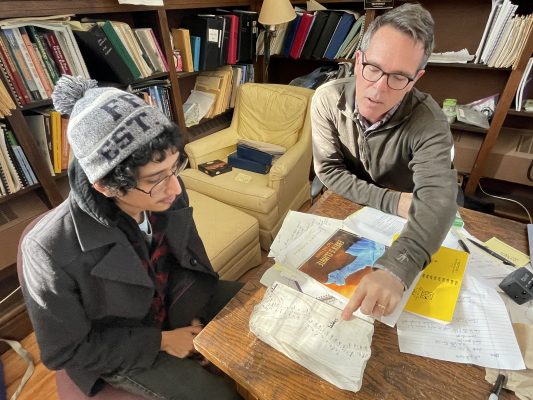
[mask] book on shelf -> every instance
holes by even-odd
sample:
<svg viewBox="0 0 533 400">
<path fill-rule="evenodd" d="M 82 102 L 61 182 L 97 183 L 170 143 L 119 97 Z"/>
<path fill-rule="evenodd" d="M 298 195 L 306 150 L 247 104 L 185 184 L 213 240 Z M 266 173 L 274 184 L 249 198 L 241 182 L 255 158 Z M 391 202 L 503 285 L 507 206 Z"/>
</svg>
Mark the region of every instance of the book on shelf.
<svg viewBox="0 0 533 400">
<path fill-rule="evenodd" d="M 200 66 L 200 62 L 201 42 L 201 38 L 198 36 L 191 35 L 190 37 L 193 66 L 193 70 L 198 73 Z"/>
<path fill-rule="evenodd" d="M 61 116 L 59 112 L 55 111 L 49 111 L 50 119 L 50 128 L 51 136 L 52 150 L 54 173 L 62 173 L 62 163 L 61 159 L 62 155 L 62 146 L 61 123 Z"/>
<path fill-rule="evenodd" d="M 33 115 L 24 115 L 25 119 L 30 129 L 30 132 L 34 138 L 37 144 L 37 148 L 39 152 L 41 157 L 45 162 L 51 175 L 54 176 L 55 174 L 50 155 L 49 147 L 47 139 L 45 123 L 45 119 L 44 115 L 40 114 L 35 114 Z"/>
<path fill-rule="evenodd" d="M 16 73 L 21 77 L 21 81 L 26 90 L 31 101 L 40 100 L 41 98 L 35 82 L 27 65 L 24 60 L 22 53 L 15 40 L 14 36 L 10 30 L 0 30 L 0 41 L 2 41 L 8 57 L 10 57 L 16 69 Z"/>
<path fill-rule="evenodd" d="M 4 188 L 7 194 L 12 194 L 18 191 L 23 188 L 22 181 L 15 167 L 16 160 L 8 150 L 8 146 L 5 137 L 5 133 L 2 129 L 0 137 L 0 166 L 3 184 L 4 184 Z"/>
<path fill-rule="evenodd" d="M 221 160 L 217 159 L 215 160 L 209 161 L 198 165 L 198 169 L 206 174 L 210 176 L 217 176 L 224 173 L 231 171 L 232 169 L 231 165 Z"/>
<path fill-rule="evenodd" d="M 293 41 L 289 52 L 289 56 L 294 59 L 299 59 L 302 52 L 303 47 L 308 36 L 315 19 L 314 15 L 306 12 L 301 15 L 301 19 Z"/>
<path fill-rule="evenodd" d="M 25 28 L 30 38 L 32 43 L 37 50 L 43 62 L 46 69 L 47 73 L 51 80 L 54 85 L 59 78 L 60 74 L 56 66 L 50 50 L 46 44 L 42 36 L 42 33 L 39 32 L 36 27 L 28 24 Z"/>
<path fill-rule="evenodd" d="M 20 168 L 19 169 L 22 173 L 21 177 L 25 181 L 27 181 L 29 185 L 37 184 L 38 181 L 30 164 L 22 148 L 19 144 L 14 134 L 10 129 L 6 129 L 4 133 L 7 146 L 11 149 L 16 159 L 16 164 L 18 164 Z"/>
<path fill-rule="evenodd" d="M 0 36 L 0 66 L 1 72 L 5 81 L 10 89 L 18 105 L 22 106 L 29 103 L 31 100 L 27 91 L 25 87 L 22 82 L 21 78 L 17 71 L 12 59 L 7 55 L 7 49 L 4 44 Z"/>
<path fill-rule="evenodd" d="M 136 80 L 144 77 L 136 63 L 133 59 L 118 33 L 118 27 L 114 26 L 112 21 L 107 21 L 103 22 L 98 22 L 98 24 L 102 29 L 116 51 L 128 68 L 133 79 L 131 80 Z"/>
<path fill-rule="evenodd" d="M 139 42 L 144 53 L 147 57 L 153 67 L 155 72 L 167 72 L 167 68 L 160 54 L 160 50 L 158 48 L 158 43 L 156 39 L 152 28 L 137 28 L 133 30 Z"/>
<path fill-rule="evenodd" d="M 329 43 L 344 12 L 334 11 L 328 11 L 328 18 L 324 27 L 321 35 L 314 48 L 312 53 L 312 57 L 318 59 L 323 58 L 326 51 Z"/>
<path fill-rule="evenodd" d="M 229 37 L 228 47 L 227 64 L 235 64 L 237 61 L 238 34 L 239 32 L 239 19 L 237 15 L 233 14 L 229 14 L 225 16 L 230 20 Z"/>
<path fill-rule="evenodd" d="M 323 29 L 327 21 L 328 17 L 328 13 L 324 11 L 317 11 L 315 14 L 315 18 L 304 45 L 300 55 L 301 58 L 310 58 L 316 44 L 319 40 Z"/>
<path fill-rule="evenodd" d="M 174 48 L 177 50 L 179 50 L 182 58 L 183 72 L 194 72 L 194 63 L 191 43 L 191 39 L 190 34 L 188 29 L 179 28 L 177 29 L 172 29 L 171 32 L 173 38 Z"/>
<path fill-rule="evenodd" d="M 255 45 L 257 40 L 258 32 L 257 23 L 258 13 L 254 11 L 237 10 L 233 10 L 232 13 L 238 16 L 239 27 L 238 34 L 237 61 L 243 63 L 253 62 L 256 54 L 256 49 Z"/>
<path fill-rule="evenodd" d="M 289 22 L 289 26 L 288 26 L 283 45 L 283 49 L 281 54 L 285 57 L 289 57 L 292 45 L 298 30 L 302 17 L 302 13 L 296 13 L 296 18 Z"/>
<path fill-rule="evenodd" d="M 350 32 L 350 30 L 355 21 L 360 17 L 360 14 L 353 12 L 344 11 L 332 35 L 330 40 L 324 53 L 323 58 L 330 59 L 334 59 L 345 38 Z"/>
<path fill-rule="evenodd" d="M 78 23 L 73 29 L 82 53 L 87 62 L 92 78 L 101 81 L 106 81 L 119 82 L 123 84 L 129 84 L 138 78 L 132 73 L 128 65 L 120 55 L 118 51 L 104 31 L 101 26 L 95 23 Z"/>
<path fill-rule="evenodd" d="M 26 27 L 22 27 L 18 29 L 20 30 L 21 37 L 34 64 L 38 74 L 40 80 L 48 97 L 50 99 L 53 91 L 54 83 L 48 73 L 48 71 L 36 45 L 32 42 L 28 33 Z"/>
<path fill-rule="evenodd" d="M 187 16 L 189 17 L 184 18 L 181 25 L 182 28 L 188 29 L 191 36 L 195 36 L 200 38 L 199 67 L 199 71 L 211 70 L 217 68 L 220 62 L 220 43 L 219 38 L 222 28 L 220 19 L 213 17 Z"/>
<path fill-rule="evenodd" d="M 354 41 L 356 43 L 365 20 L 365 16 L 363 15 L 356 19 L 338 50 L 337 54 L 335 56 L 336 59 L 341 58 L 348 58 L 348 55 L 352 53 L 349 51 Z"/>
</svg>

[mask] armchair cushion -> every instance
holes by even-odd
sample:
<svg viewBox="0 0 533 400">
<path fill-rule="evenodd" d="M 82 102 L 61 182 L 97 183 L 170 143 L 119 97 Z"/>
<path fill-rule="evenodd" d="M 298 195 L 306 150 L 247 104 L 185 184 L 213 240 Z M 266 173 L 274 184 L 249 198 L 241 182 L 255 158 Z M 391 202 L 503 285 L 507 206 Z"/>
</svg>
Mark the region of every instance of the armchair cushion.
<svg viewBox="0 0 533 400">
<path fill-rule="evenodd" d="M 307 98 L 298 93 L 294 93 L 278 85 L 268 85 L 252 84 L 242 86 L 240 95 L 247 100 L 239 102 L 239 110 L 238 137 L 280 145 L 288 149 L 297 142 L 307 112 Z"/>
</svg>

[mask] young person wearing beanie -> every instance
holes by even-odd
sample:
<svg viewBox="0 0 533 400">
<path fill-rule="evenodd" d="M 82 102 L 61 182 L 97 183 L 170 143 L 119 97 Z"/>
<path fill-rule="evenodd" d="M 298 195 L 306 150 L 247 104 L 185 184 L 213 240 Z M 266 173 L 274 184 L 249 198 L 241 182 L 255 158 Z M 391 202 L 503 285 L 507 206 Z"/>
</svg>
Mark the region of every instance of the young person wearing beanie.
<svg viewBox="0 0 533 400">
<path fill-rule="evenodd" d="M 74 157 L 68 171 L 71 191 L 67 200 L 43 217 L 24 238 L 21 245 L 23 268 L 23 291 L 44 364 L 51 369 L 64 369 L 85 394 L 94 395 L 104 382 L 149 399 L 239 399 L 233 384 L 227 377 L 209 372 L 194 350 L 192 340 L 241 287 L 240 283 L 219 280 L 209 261 L 193 220 L 186 191 L 177 173 L 186 165 L 179 130 L 160 111 L 148 105 L 136 96 L 114 88 L 98 88 L 95 81 L 65 75 L 57 83 L 53 96 L 55 109 L 70 116 L 67 135 Z"/>
</svg>

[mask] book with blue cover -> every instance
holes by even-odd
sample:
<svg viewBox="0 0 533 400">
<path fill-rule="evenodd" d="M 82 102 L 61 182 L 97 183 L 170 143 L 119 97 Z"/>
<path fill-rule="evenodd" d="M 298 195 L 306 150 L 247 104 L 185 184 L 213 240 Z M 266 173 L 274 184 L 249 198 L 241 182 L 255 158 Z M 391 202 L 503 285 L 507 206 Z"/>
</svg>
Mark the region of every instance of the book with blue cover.
<svg viewBox="0 0 533 400">
<path fill-rule="evenodd" d="M 328 45 L 323 57 L 329 59 L 334 59 L 339 49 L 350 30 L 355 20 L 355 15 L 344 11 L 341 17 L 335 30 Z"/>
<path fill-rule="evenodd" d="M 228 155 L 228 164 L 233 167 L 242 169 L 262 174 L 266 174 L 269 172 L 271 165 L 263 164 L 246 158 L 240 157 L 236 152 Z"/>
<path fill-rule="evenodd" d="M 270 166 L 274 158 L 273 155 L 250 146 L 240 143 L 237 146 L 237 155 L 242 158 L 243 158 L 262 164 Z"/>
<path fill-rule="evenodd" d="M 193 69 L 195 72 L 199 71 L 200 58 L 201 38 L 197 36 L 190 36 L 191 47 L 193 62 Z"/>
</svg>

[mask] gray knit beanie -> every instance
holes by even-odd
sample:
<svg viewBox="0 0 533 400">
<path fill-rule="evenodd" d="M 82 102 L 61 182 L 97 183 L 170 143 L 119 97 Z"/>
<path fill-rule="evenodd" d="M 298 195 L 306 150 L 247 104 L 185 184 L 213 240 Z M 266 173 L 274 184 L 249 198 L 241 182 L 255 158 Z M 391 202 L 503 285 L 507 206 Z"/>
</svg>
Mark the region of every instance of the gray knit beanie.
<svg viewBox="0 0 533 400">
<path fill-rule="evenodd" d="M 83 78 L 64 75 L 57 82 L 52 97 L 55 109 L 61 113 L 70 115 L 67 131 L 67 137 L 73 153 L 91 183 L 94 183 L 106 175 L 136 150 L 162 133 L 163 129 L 171 124 L 167 117 L 159 110 L 149 105 L 137 96 L 115 88 L 98 88 L 96 81 Z"/>
</svg>

